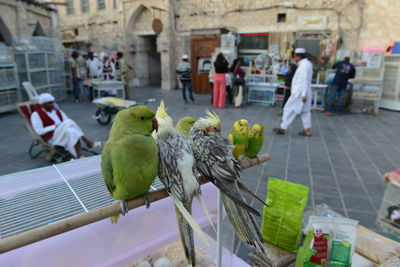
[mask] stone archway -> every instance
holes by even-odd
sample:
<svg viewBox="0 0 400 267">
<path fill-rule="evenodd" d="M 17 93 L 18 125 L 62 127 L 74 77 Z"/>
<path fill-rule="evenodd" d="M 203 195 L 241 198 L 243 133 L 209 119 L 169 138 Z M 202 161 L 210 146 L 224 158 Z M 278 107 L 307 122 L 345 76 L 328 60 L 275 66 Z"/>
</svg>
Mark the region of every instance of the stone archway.
<svg viewBox="0 0 400 267">
<path fill-rule="evenodd" d="M 172 45 L 170 45 L 172 38 L 167 38 L 171 35 L 165 30 L 160 35 L 156 35 L 152 29 L 153 13 L 151 9 L 142 4 L 134 10 L 130 16 L 125 31 L 125 43 L 127 47 L 127 61 L 132 63 L 134 70 L 133 74 L 139 86 L 143 86 L 160 83 L 162 89 L 172 89 L 176 87 L 176 80 L 174 75 L 171 75 L 172 69 L 175 74 L 174 55 L 174 50 Z M 161 18 L 165 26 L 168 22 L 167 18 Z"/>
</svg>

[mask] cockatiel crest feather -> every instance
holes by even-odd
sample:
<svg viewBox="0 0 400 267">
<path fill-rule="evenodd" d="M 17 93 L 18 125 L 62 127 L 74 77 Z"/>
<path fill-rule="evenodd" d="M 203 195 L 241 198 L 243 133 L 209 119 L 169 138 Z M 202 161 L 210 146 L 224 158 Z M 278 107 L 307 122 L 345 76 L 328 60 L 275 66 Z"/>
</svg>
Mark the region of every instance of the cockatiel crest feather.
<svg viewBox="0 0 400 267">
<path fill-rule="evenodd" d="M 173 129 L 173 119 L 169 116 L 167 112 L 167 108 L 166 108 L 163 100 L 161 100 L 155 116 L 158 122 L 158 132 L 154 131 L 152 134 L 153 138 L 156 139 L 157 139 L 158 134 L 160 134 L 164 132 L 169 131 L 172 129 Z"/>
<path fill-rule="evenodd" d="M 206 115 L 208 116 L 205 118 L 214 124 L 220 127 L 221 127 L 221 121 L 218 115 L 214 112 L 208 111 L 210 110 L 205 110 Z"/>
<path fill-rule="evenodd" d="M 160 104 L 157 110 L 156 114 L 156 118 L 160 118 L 165 119 L 167 116 L 168 118 L 167 109 L 165 107 L 164 101 L 162 100 L 161 99 Z"/>
</svg>

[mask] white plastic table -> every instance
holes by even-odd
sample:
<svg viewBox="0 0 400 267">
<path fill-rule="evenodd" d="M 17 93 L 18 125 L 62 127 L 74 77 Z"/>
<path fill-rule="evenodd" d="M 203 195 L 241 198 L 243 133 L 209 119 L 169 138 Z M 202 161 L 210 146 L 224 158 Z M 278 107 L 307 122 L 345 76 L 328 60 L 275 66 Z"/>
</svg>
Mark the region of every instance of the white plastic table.
<svg viewBox="0 0 400 267">
<path fill-rule="evenodd" d="M 102 91 L 110 93 L 110 91 L 116 92 L 115 93 L 115 97 L 125 99 L 124 81 L 110 80 L 93 80 L 91 83 L 93 87 L 93 99 L 96 99 L 104 96 L 101 93 Z"/>
<path fill-rule="evenodd" d="M 317 110 L 324 110 L 325 104 L 325 98 L 324 98 L 328 85 L 324 84 L 312 84 L 311 86 L 313 97 L 313 102 L 312 109 Z M 319 106 L 318 103 L 318 99 L 322 96 L 321 104 Z"/>
</svg>

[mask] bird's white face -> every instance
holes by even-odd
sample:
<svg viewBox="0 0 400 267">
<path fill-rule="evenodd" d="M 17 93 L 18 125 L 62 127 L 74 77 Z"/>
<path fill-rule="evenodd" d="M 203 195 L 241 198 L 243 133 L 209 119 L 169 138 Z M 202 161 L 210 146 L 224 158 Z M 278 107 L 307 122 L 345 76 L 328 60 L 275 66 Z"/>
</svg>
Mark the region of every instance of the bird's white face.
<svg viewBox="0 0 400 267">
<path fill-rule="evenodd" d="M 212 122 L 212 121 L 202 118 L 201 118 L 195 122 L 193 126 L 195 130 L 196 129 L 200 129 L 205 132 L 208 133 L 212 133 L 219 134 L 221 133 L 221 129 L 220 125 Z"/>
<path fill-rule="evenodd" d="M 171 117 L 167 116 L 168 117 L 161 118 L 157 118 L 158 124 L 158 134 L 159 134 L 170 131 L 172 128 L 173 130 L 173 121 Z"/>
</svg>

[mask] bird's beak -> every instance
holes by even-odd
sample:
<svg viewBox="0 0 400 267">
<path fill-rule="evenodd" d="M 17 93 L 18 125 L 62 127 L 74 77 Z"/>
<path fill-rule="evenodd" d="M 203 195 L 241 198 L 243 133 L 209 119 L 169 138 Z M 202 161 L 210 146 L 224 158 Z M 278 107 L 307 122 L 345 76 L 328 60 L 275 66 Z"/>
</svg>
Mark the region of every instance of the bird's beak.
<svg viewBox="0 0 400 267">
<path fill-rule="evenodd" d="M 153 131 L 154 129 L 157 133 L 158 131 L 158 127 L 159 129 L 158 124 L 158 122 L 156 118 L 154 117 L 152 120 Z"/>
</svg>

